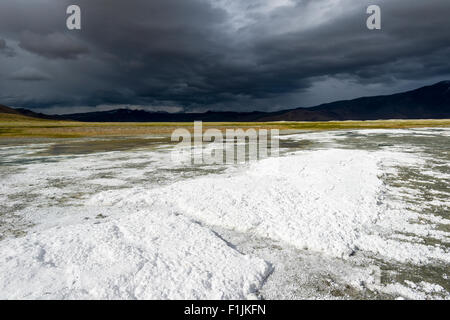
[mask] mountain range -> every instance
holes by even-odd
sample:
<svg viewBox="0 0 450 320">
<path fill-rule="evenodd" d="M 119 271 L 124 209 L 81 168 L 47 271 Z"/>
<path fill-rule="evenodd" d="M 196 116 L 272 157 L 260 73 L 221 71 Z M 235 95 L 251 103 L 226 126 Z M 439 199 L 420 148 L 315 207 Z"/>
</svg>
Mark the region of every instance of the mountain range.
<svg viewBox="0 0 450 320">
<path fill-rule="evenodd" d="M 273 112 L 263 112 L 259 111 L 247 112 L 222 112 L 210 111 L 202 113 L 175 113 L 151 112 L 142 110 L 120 109 L 105 111 L 59 115 L 47 115 L 24 109 L 15 109 L 0 105 L 0 113 L 13 113 L 36 118 L 60 120 L 72 120 L 88 122 L 189 122 L 193 121 L 220 122 L 236 121 L 249 122 L 278 121 L 321 121 L 344 120 L 371 120 L 394 119 L 450 119 L 450 81 L 443 81 L 432 85 L 406 92 L 389 95 L 366 97 L 350 100 L 332 102 L 313 107 L 292 109 Z"/>
</svg>

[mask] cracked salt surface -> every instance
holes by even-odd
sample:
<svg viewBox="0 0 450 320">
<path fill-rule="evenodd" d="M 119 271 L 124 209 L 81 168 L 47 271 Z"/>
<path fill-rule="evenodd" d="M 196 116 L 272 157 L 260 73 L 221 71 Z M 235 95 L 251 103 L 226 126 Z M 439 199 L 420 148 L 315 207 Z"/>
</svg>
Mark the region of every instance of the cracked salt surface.
<svg viewBox="0 0 450 320">
<path fill-rule="evenodd" d="M 169 146 L 91 153 L 42 156 L 48 144 L 1 148 L 4 165 L 0 166 L 1 215 L 3 239 L 0 243 L 0 298 L 45 298 L 194 299 L 255 298 L 312 299 L 385 298 L 450 299 L 448 277 L 450 208 L 448 129 L 372 130 L 300 133 L 282 136 L 282 156 L 242 166 L 187 166 L 170 162 Z M 429 182 L 425 188 L 421 181 Z"/>
</svg>

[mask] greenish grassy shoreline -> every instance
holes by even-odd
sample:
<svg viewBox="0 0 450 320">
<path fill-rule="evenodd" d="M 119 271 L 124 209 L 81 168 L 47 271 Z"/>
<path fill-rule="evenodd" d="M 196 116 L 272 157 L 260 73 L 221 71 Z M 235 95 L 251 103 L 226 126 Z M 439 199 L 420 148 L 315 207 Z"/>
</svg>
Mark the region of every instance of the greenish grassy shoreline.
<svg viewBox="0 0 450 320">
<path fill-rule="evenodd" d="M 176 128 L 185 128 L 189 130 L 193 130 L 193 122 L 153 122 L 135 123 L 119 122 L 95 123 L 68 121 L 60 121 L 37 119 L 18 115 L 6 114 L 0 114 L 0 138 L 40 137 L 49 138 L 69 138 L 86 137 L 109 136 L 128 136 L 152 134 L 169 134 Z M 292 130 L 329 130 L 352 129 L 380 129 L 403 128 L 440 127 L 450 127 L 450 119 L 445 119 L 441 120 L 393 120 L 347 121 L 303 122 L 203 122 L 203 129 L 214 128 L 222 130 L 229 128 L 246 128 Z"/>
</svg>

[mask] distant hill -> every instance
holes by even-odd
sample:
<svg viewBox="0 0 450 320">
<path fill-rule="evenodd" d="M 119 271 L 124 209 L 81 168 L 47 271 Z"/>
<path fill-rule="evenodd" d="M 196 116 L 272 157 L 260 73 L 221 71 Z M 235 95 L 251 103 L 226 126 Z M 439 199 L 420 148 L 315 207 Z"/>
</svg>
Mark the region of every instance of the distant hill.
<svg viewBox="0 0 450 320">
<path fill-rule="evenodd" d="M 390 95 L 358 98 L 353 100 L 339 101 L 308 108 L 301 108 L 272 112 L 216 112 L 210 111 L 203 113 L 174 113 L 152 112 L 141 110 L 120 109 L 108 111 L 70 114 L 64 115 L 46 115 L 23 109 L 13 109 L 0 105 L 0 113 L 16 113 L 31 117 L 45 119 L 72 120 L 90 122 L 190 122 L 196 120 L 208 122 L 218 122 L 239 121 L 243 122 L 270 121 L 317 121 L 350 120 L 417 119 L 450 119 L 450 81 L 444 81 L 433 85 L 406 92 Z"/>
<path fill-rule="evenodd" d="M 210 111 L 203 113 L 176 113 L 154 112 L 150 112 L 142 110 L 116 109 L 116 110 L 97 112 L 72 114 L 64 115 L 59 117 L 78 121 L 95 122 L 185 122 L 200 121 L 211 122 L 234 121 L 256 121 L 260 118 L 271 114 L 272 113 L 256 112 L 243 113 L 237 112 L 214 112 Z"/>
<path fill-rule="evenodd" d="M 20 114 L 20 112 L 18 110 L 4 106 L 5 105 L 0 105 L 0 113 L 7 114 Z"/>
<path fill-rule="evenodd" d="M 310 108 L 300 108 L 292 110 L 288 110 L 277 115 L 269 115 L 261 120 L 270 121 L 298 121 L 302 120 L 309 121 L 346 120 L 366 120 L 389 119 L 439 119 L 450 118 L 450 81 L 444 81 L 433 85 L 424 87 L 411 91 L 390 95 L 359 98 L 354 100 L 340 101 L 324 104 Z"/>
<path fill-rule="evenodd" d="M 0 122 L 22 121 L 39 120 L 41 120 L 36 118 L 31 118 L 27 116 L 21 114 L 18 110 L 4 106 L 5 105 L 0 105 Z"/>
<path fill-rule="evenodd" d="M 0 115 L 9 115 L 9 117 L 7 118 L 13 119 L 13 115 L 17 118 L 25 118 L 42 119 L 55 120 L 60 118 L 60 116 L 53 116 L 40 113 L 37 113 L 27 109 L 20 108 L 16 109 L 12 108 L 2 105 L 0 105 Z M 2 117 L 5 118 L 7 117 Z"/>
</svg>

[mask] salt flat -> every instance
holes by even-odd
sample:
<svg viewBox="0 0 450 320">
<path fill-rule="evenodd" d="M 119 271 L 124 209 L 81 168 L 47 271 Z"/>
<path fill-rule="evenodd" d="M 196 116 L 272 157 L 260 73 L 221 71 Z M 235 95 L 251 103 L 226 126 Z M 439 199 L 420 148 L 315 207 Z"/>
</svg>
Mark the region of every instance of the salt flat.
<svg viewBox="0 0 450 320">
<path fill-rule="evenodd" d="M 45 152 L 57 142 L 40 143 L 2 147 L 0 195 L 2 203 L 0 254 L 0 298 L 117 299 L 162 299 L 343 298 L 394 298 L 449 299 L 448 267 L 450 262 L 449 244 L 450 170 L 449 129 L 386 129 L 299 133 L 283 136 L 281 157 L 261 160 L 251 164 L 227 166 L 185 166 L 170 160 L 171 144 L 107 152 L 51 154 Z"/>
</svg>

